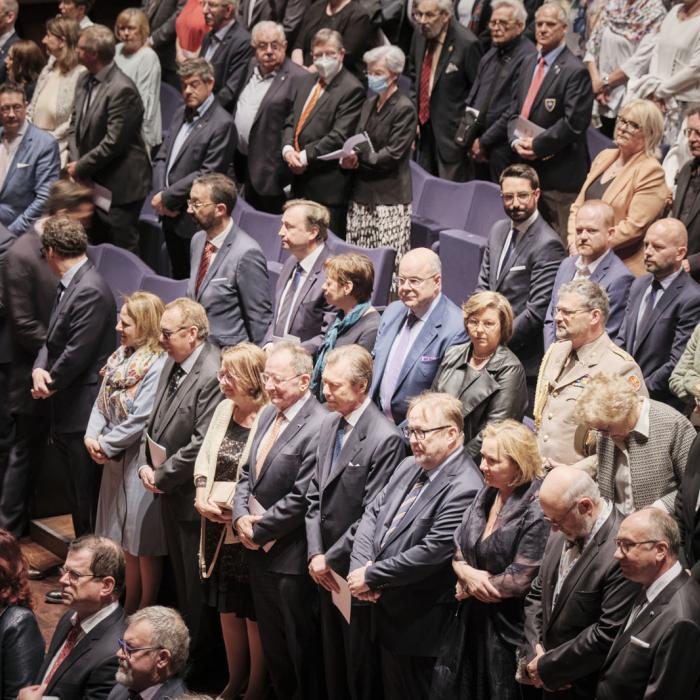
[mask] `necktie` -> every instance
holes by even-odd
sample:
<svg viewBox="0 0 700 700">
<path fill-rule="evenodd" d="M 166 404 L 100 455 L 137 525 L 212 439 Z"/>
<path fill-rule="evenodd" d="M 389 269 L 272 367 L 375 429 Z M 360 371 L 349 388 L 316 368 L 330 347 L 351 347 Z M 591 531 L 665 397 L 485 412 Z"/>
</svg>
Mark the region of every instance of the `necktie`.
<svg viewBox="0 0 700 700">
<path fill-rule="evenodd" d="M 186 107 L 184 114 L 184 118 L 186 123 L 191 124 L 196 116 L 198 115 L 198 108 Z"/>
<path fill-rule="evenodd" d="M 584 265 L 584 266 L 578 269 L 577 272 L 576 277 L 579 278 L 586 278 L 590 277 L 591 273 L 590 268 L 586 265 Z"/>
<path fill-rule="evenodd" d="M 537 67 L 528 90 L 521 112 L 521 116 L 526 119 L 528 119 L 535 99 L 543 81 L 545 73 L 545 61 L 544 57 L 540 57 L 538 61 Z"/>
<path fill-rule="evenodd" d="M 166 397 L 169 402 L 175 394 L 182 379 L 185 374 L 184 370 L 178 365 L 176 365 L 173 370 L 171 375 L 169 379 L 166 393 Z"/>
<path fill-rule="evenodd" d="M 393 420 L 391 409 L 391 401 L 408 347 L 410 336 L 410 331 L 418 320 L 418 318 L 413 312 L 409 312 L 406 317 L 405 322 L 397 338 L 394 352 L 392 354 L 390 360 L 385 368 L 380 387 L 380 396 L 383 397 L 382 408 L 386 416 Z"/>
<path fill-rule="evenodd" d="M 58 307 L 64 292 L 66 288 L 61 281 L 58 285 L 57 287 L 57 291 L 55 301 L 54 308 Z"/>
<path fill-rule="evenodd" d="M 216 248 L 210 241 L 206 241 L 200 263 L 197 275 L 195 287 L 195 294 L 198 294 L 201 285 L 209 269 L 212 256 L 216 252 Z"/>
<path fill-rule="evenodd" d="M 86 83 L 86 96 L 83 105 L 82 117 L 84 118 L 88 112 L 90 107 L 93 93 L 98 81 L 93 75 L 90 75 Z"/>
<path fill-rule="evenodd" d="M 291 282 L 283 299 L 277 317 L 273 331 L 275 336 L 282 337 L 285 335 L 295 295 L 301 279 L 303 269 L 299 263 L 297 263 L 292 276 Z"/>
<path fill-rule="evenodd" d="M 82 630 L 79 623 L 76 621 L 69 632 L 65 640 L 64 644 L 46 676 L 44 680 L 44 685 L 48 686 L 53 676 L 64 661 L 75 647 L 80 637 Z"/>
<path fill-rule="evenodd" d="M 423 487 L 426 483 L 428 479 L 428 473 L 422 470 L 407 493 L 393 518 L 389 528 L 383 538 L 382 543 L 383 545 L 398 526 L 418 497 Z"/>
<path fill-rule="evenodd" d="M 644 312 L 638 325 L 637 338 L 639 338 L 641 333 L 647 326 L 650 321 L 655 305 L 658 293 L 662 288 L 661 284 L 658 280 L 654 279 L 651 285 L 650 291 L 647 297 Z"/>
<path fill-rule="evenodd" d="M 430 119 L 430 80 L 432 69 L 433 58 L 437 43 L 434 39 L 427 42 L 420 73 L 419 94 L 419 121 L 422 126 Z"/>
<path fill-rule="evenodd" d="M 646 590 L 644 588 L 638 595 L 635 599 L 635 604 L 634 604 L 624 629 L 626 630 L 633 624 L 647 604 Z"/>
<path fill-rule="evenodd" d="M 283 412 L 278 412 L 276 417 L 270 429 L 259 447 L 256 458 L 255 469 L 255 476 L 257 480 L 260 477 L 265 461 L 272 447 L 279 436 L 285 418 Z"/>
<path fill-rule="evenodd" d="M 511 259 L 517 243 L 517 236 L 518 232 L 516 228 L 511 228 L 505 255 L 502 259 L 502 262 L 498 270 L 497 279 L 500 278 L 503 271 L 509 269 Z"/>
<path fill-rule="evenodd" d="M 141 693 L 138 692 L 133 690 L 129 690 L 129 697 L 128 695 L 129 700 L 143 700 Z"/>
<path fill-rule="evenodd" d="M 331 467 L 335 466 L 335 464 L 342 449 L 343 442 L 348 424 L 345 418 L 341 418 L 339 422 L 334 442 L 332 463 Z"/>
<path fill-rule="evenodd" d="M 316 82 L 297 122 L 294 133 L 294 150 L 301 151 L 298 138 L 310 114 L 316 105 L 321 95 L 323 88 L 320 80 Z"/>
</svg>

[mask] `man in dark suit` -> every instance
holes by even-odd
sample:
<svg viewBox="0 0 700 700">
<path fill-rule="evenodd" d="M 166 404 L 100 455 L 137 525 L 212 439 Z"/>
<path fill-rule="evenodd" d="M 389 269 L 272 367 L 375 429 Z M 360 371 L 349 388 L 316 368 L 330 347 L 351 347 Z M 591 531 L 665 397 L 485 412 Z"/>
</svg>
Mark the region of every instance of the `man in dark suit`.
<svg viewBox="0 0 700 700">
<path fill-rule="evenodd" d="M 309 73 L 286 57 L 287 43 L 282 25 L 265 21 L 256 25 L 252 31 L 252 41 L 256 56 L 251 61 L 236 101 L 235 118 L 238 140 L 235 162 L 237 180 L 244 183 L 244 195 L 247 202 L 257 210 L 279 214 L 286 199 L 283 189 L 291 180 L 289 169 L 281 158 L 282 130 L 293 104 L 300 81 Z"/>
<path fill-rule="evenodd" d="M 175 25 L 177 16 L 186 4 L 186 0 L 142 0 L 141 7 L 149 21 L 150 33 L 148 45 L 152 47 L 160 59 L 162 80 L 174 86 L 178 86 L 177 69 L 175 58 L 175 42 L 176 38 Z"/>
<path fill-rule="evenodd" d="M 14 425 L 14 437 L 4 478 L 0 483 L 0 527 L 8 530 L 18 538 L 25 534 L 28 526 L 30 508 L 29 489 L 43 461 L 43 453 L 49 429 L 49 405 L 44 401 L 34 401 L 31 395 L 32 381 L 31 377 L 34 361 L 45 341 L 53 304 L 56 297 L 56 278 L 46 263 L 42 249 L 41 233 L 46 218 L 38 220 L 28 232 L 17 239 L 8 251 L 3 272 L 3 293 L 0 300 L 4 302 L 12 363 L 7 401 Z M 93 212 L 93 194 L 91 189 L 66 180 L 59 180 L 52 185 L 47 204 L 47 211 L 50 216 L 62 214 L 88 225 Z"/>
<path fill-rule="evenodd" d="M 56 697 L 62 700 L 105 700 L 114 686 L 118 662 L 114 652 L 126 627 L 125 613 L 119 603 L 124 584 L 125 569 L 124 556 L 118 544 L 104 537 L 85 535 L 70 543 L 60 579 L 63 602 L 68 608 L 57 624 L 42 665 L 38 672 L 35 685 L 22 689 L 17 698 L 21 700 L 40 700 L 44 697 Z"/>
<path fill-rule="evenodd" d="M 307 494 L 306 533 L 310 575 L 320 587 L 321 634 L 323 643 L 327 697 L 339 700 L 357 698 L 372 700 L 380 695 L 377 651 L 371 643 L 370 609 L 365 603 L 353 605 L 349 625 L 332 602 L 331 591 L 340 591 L 332 572 L 342 577 L 347 577 L 355 532 L 364 511 L 383 488 L 405 455 L 405 446 L 400 433 L 372 402 L 368 394 L 372 378 L 372 358 L 366 350 L 355 344 L 334 349 L 328 354 L 323 372 L 323 391 L 330 413 L 318 429 L 324 440 L 319 445 L 316 470 Z"/>
<path fill-rule="evenodd" d="M 166 700 L 184 695 L 188 692 L 181 676 L 187 662 L 190 641 L 189 632 L 180 614 L 175 609 L 159 606 L 141 608 L 129 617 L 128 624 L 117 651 L 119 666 L 116 675 L 116 684 L 107 700 L 134 700 L 147 697 L 151 700 Z M 140 650 L 147 650 L 152 653 L 145 654 Z"/>
<path fill-rule="evenodd" d="M 398 292 L 399 299 L 388 306 L 383 314 L 373 352 L 375 364 L 370 394 L 384 414 L 398 424 L 405 420 L 409 400 L 430 387 L 447 348 L 467 340 L 461 310 L 441 293 L 441 265 L 438 255 L 426 248 L 416 248 L 404 255 L 399 265 Z"/>
<path fill-rule="evenodd" d="M 670 216 L 681 220 L 688 231 L 688 245 L 687 258 L 683 263 L 684 270 L 690 273 L 696 280 L 700 279 L 700 108 L 694 108 L 688 113 L 686 133 L 690 152 L 693 157 L 689 162 L 685 163 L 676 176 L 676 189 Z"/>
<path fill-rule="evenodd" d="M 669 389 L 669 378 L 688 342 L 693 330 L 700 320 L 700 286 L 681 268 L 687 249 L 687 232 L 683 224 L 675 219 L 662 219 L 649 226 L 644 241 L 644 264 L 650 274 L 636 279 L 631 286 L 625 316 L 616 342 L 632 355 L 642 370 L 650 397 L 683 411 L 684 405 Z"/>
<path fill-rule="evenodd" d="M 540 568 L 525 601 L 525 642 L 523 656 L 527 664 L 526 672 L 537 687 L 545 689 L 544 697 L 565 700 L 585 700 L 594 697 L 598 671 L 602 665 L 615 637 L 625 620 L 640 586 L 624 578 L 614 554 L 617 546 L 615 541 L 623 516 L 610 502 L 601 498 L 596 484 L 585 471 L 566 466 L 551 470 L 543 482 L 539 497 L 542 511 L 552 527 Z"/>
<path fill-rule="evenodd" d="M 697 506 L 700 501 L 700 438 L 695 437 L 689 453 L 686 467 L 675 499 L 674 516 L 680 530 L 680 550 L 679 557 L 684 567 L 691 568 L 700 560 L 700 511 Z"/>
<path fill-rule="evenodd" d="M 700 697 L 700 666 L 697 661 L 700 644 L 700 584 L 685 573 L 677 559 L 679 551 L 679 535 L 677 526 L 669 515 L 652 506 L 627 516 L 620 526 L 615 555 L 626 578 L 642 585 L 642 590 L 625 623 L 618 633 L 601 670 L 596 695 L 597 700 L 695 698 Z"/>
<path fill-rule="evenodd" d="M 139 234 L 137 224 L 141 207 L 150 187 L 151 168 L 141 133 L 144 108 L 136 86 L 114 63 L 115 41 L 112 30 L 100 25 L 93 25 L 83 30 L 78 41 L 78 57 L 88 72 L 78 80 L 75 101 L 69 129 L 70 162 L 66 170 L 73 179 L 93 182 L 107 192 L 97 192 L 101 200 L 96 211 L 96 225 L 90 236 L 94 243 L 109 242 L 134 252 L 138 249 Z"/>
<path fill-rule="evenodd" d="M 292 46 L 297 35 L 306 11 L 310 4 L 309 0 L 242 0 L 238 10 L 238 17 L 245 29 L 252 33 L 254 27 L 260 22 L 267 21 L 278 23 L 282 26 L 287 40 Z"/>
<path fill-rule="evenodd" d="M 6 59 L 12 45 L 17 42 L 20 38 L 15 30 L 15 25 L 18 17 L 19 7 L 17 0 L 0 0 L 0 84 L 6 82 L 8 77 L 7 72 Z"/>
<path fill-rule="evenodd" d="M 191 273 L 186 294 L 203 305 L 209 320 L 209 340 L 221 347 L 236 345 L 241 342 L 261 343 L 272 318 L 269 282 L 265 257 L 257 242 L 235 224 L 231 216 L 237 197 L 235 184 L 224 175 L 216 173 L 197 177 L 192 186 L 188 210 L 201 228 L 192 240 L 191 251 Z"/>
<path fill-rule="evenodd" d="M 236 134 L 232 118 L 213 96 L 214 77 L 211 65 L 201 57 L 184 61 L 177 70 L 185 103 L 173 116 L 172 125 L 154 161 L 152 189 L 156 192 L 150 203 L 160 216 L 172 267 L 173 276 L 177 279 L 187 278 L 190 273 L 190 243 L 198 225 L 187 212 L 187 202 L 193 182 L 199 176 L 212 172 L 227 172 L 236 146 Z"/>
<path fill-rule="evenodd" d="M 265 344 L 291 335 L 299 339 L 303 348 L 311 354 L 315 353 L 322 343 L 326 330 L 334 318 L 335 312 L 326 302 L 323 287 L 325 280 L 324 264 L 330 255 L 325 243 L 327 239 L 330 216 L 328 210 L 315 202 L 304 200 L 291 200 L 285 204 L 280 233 L 283 248 L 291 253 L 284 265 L 277 282 L 273 310 L 273 318 L 264 339 Z"/>
<path fill-rule="evenodd" d="M 341 35 L 332 29 L 320 29 L 311 41 L 311 51 L 316 71 L 301 80 L 282 135 L 282 156 L 292 174 L 292 192 L 295 197 L 303 197 L 319 202 L 327 207 L 331 214 L 330 228 L 338 236 L 345 238 L 347 206 L 349 196 L 350 176 L 333 161 L 323 161 L 318 158 L 342 148 L 346 140 L 354 134 L 365 97 L 363 86 L 343 65 L 345 52 Z"/>
<path fill-rule="evenodd" d="M 17 238 L 5 227 L 0 224 L 0 396 L 9 396 L 9 391 L 11 368 L 13 361 L 10 331 L 5 303 L 4 280 L 7 264 L 8 252 Z M 0 486 L 2 486 L 8 464 L 8 456 L 13 440 L 13 427 L 9 402 L 5 401 L 0 407 Z M 0 489 L 0 500 L 3 494 Z M 0 520 L 3 514 L 0 509 Z"/>
<path fill-rule="evenodd" d="M 587 200 L 577 212 L 575 240 L 577 253 L 563 260 L 556 274 L 550 302 L 545 316 L 544 327 L 544 341 L 545 351 L 556 339 L 554 313 L 557 303 L 560 286 L 576 278 L 587 278 L 601 286 L 608 296 L 609 310 L 606 326 L 606 333 L 612 338 L 616 338 L 623 320 L 628 298 L 630 287 L 635 277 L 611 249 L 611 237 L 614 232 L 614 212 L 609 204 L 600 200 Z"/>
<path fill-rule="evenodd" d="M 213 65 L 215 80 L 214 93 L 222 107 L 230 112 L 235 108 L 235 101 L 252 54 L 250 35 L 236 18 L 237 0 L 205 0 L 202 4 L 205 21 L 210 30 L 203 39 L 200 55 Z"/>
<path fill-rule="evenodd" d="M 504 210 L 509 218 L 493 225 L 482 262 L 476 291 L 489 290 L 503 294 L 511 304 L 514 316 L 513 331 L 509 346 L 525 367 L 531 411 L 539 367 L 544 353 L 542 330 L 546 312 L 551 300 L 553 286 L 558 267 L 566 255 L 561 239 L 539 214 L 537 206 L 541 195 L 537 173 L 530 166 L 517 164 L 503 170 L 500 181 Z"/>
<path fill-rule="evenodd" d="M 491 38 L 491 47 L 480 60 L 475 80 L 467 100 L 467 106 L 477 110 L 483 127 L 479 136 L 472 145 L 471 155 L 477 164 L 477 174 L 498 183 L 502 170 L 513 162 L 513 155 L 507 136 L 507 122 L 511 99 L 511 87 L 518 82 L 522 61 L 537 52 L 534 45 L 524 34 L 527 12 L 524 6 L 511 0 L 502 3 L 496 0 L 491 3 L 491 16 L 488 24 Z"/>
<path fill-rule="evenodd" d="M 536 42 L 540 48 L 539 53 L 524 61 L 520 71 L 518 84 L 514 86 L 508 126 L 508 140 L 519 159 L 531 164 L 539 175 L 542 191 L 540 207 L 547 221 L 565 240 L 570 208 L 586 178 L 590 163 L 586 139 L 586 131 L 590 123 L 593 101 L 590 77 L 584 64 L 565 46 L 569 12 L 556 2 L 547 2 L 539 8 L 536 14 Z M 523 120 L 531 122 L 544 131 L 537 134 Z"/>
<path fill-rule="evenodd" d="M 463 447 L 463 417 L 459 400 L 446 394 L 426 393 L 410 402 L 406 432 L 414 455 L 401 462 L 385 487 L 365 511 L 355 536 L 350 563 L 349 587 L 354 597 L 374 602 L 374 624 L 380 648 L 383 686 L 386 699 L 421 700 L 428 697 L 433 668 L 445 635 L 456 610 L 454 595 L 454 576 L 450 562 L 454 551 L 454 535 L 464 513 L 483 483 L 480 472 Z"/>
<path fill-rule="evenodd" d="M 81 223 L 64 216 L 57 216 L 46 219 L 41 236 L 42 245 L 48 266 L 59 280 L 45 340 L 33 364 L 31 396 L 36 400 L 49 400 L 51 436 L 64 472 L 75 534 L 79 536 L 93 531 L 99 484 L 99 470 L 89 457 L 83 443 L 84 432 L 100 385 L 99 372 L 115 345 L 114 325 L 116 318 L 114 298 L 110 289 L 86 256 L 87 237 Z"/>
<path fill-rule="evenodd" d="M 463 114 L 467 99 L 476 77 L 482 50 L 477 38 L 471 30 L 459 24 L 454 16 L 454 3 L 450 0 L 417 0 L 414 5 L 413 16 L 417 24 L 408 56 L 408 71 L 419 120 L 419 134 L 417 142 L 416 159 L 421 166 L 433 175 L 453 181 L 465 181 L 473 177 L 466 150 L 454 142 L 454 137 Z"/>
<path fill-rule="evenodd" d="M 319 428 L 327 412 L 308 391 L 313 364 L 311 356 L 296 343 L 285 341 L 272 347 L 265 364 L 265 383 L 272 403 L 259 414 L 258 427 L 237 484 L 233 506 L 233 523 L 247 551 L 253 597 L 260 635 L 275 695 L 290 700 L 313 700 L 321 696 L 320 649 L 318 642 L 318 596 L 307 569 L 307 548 L 304 523 L 307 504 L 306 494 L 315 469 L 320 435 Z"/>
<path fill-rule="evenodd" d="M 203 648 L 204 634 L 200 627 L 203 604 L 202 586 L 199 577 L 197 557 L 200 533 L 200 517 L 193 505 L 195 490 L 193 479 L 194 463 L 220 396 L 217 374 L 219 367 L 219 350 L 205 341 L 209 331 L 205 309 L 196 302 L 186 298 L 179 298 L 167 305 L 160 321 L 161 343 L 169 357 L 163 368 L 148 425 L 141 443 L 139 476 L 146 489 L 160 495 L 169 556 L 175 580 L 178 607 L 189 627 L 193 642 L 193 666 L 195 672 L 201 671 L 207 661 Z M 165 460 L 158 459 L 149 448 L 148 437 L 165 449 Z"/>
</svg>

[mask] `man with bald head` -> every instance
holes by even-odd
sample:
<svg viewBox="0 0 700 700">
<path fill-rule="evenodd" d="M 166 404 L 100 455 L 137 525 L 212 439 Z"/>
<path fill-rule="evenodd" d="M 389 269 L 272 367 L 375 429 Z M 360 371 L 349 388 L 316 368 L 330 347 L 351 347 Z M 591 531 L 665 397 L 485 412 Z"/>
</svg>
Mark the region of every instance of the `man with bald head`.
<svg viewBox="0 0 700 700">
<path fill-rule="evenodd" d="M 616 342 L 632 355 L 642 370 L 650 397 L 683 411 L 683 403 L 669 390 L 669 378 L 687 344 L 693 330 L 700 320 L 700 287 L 681 266 L 687 252 L 687 232 L 683 223 L 677 219 L 660 219 L 649 227 L 644 240 L 644 264 L 649 274 L 636 279 L 630 289 L 629 299 L 622 326 Z"/>
<path fill-rule="evenodd" d="M 467 341 L 461 310 L 441 292 L 441 266 L 439 257 L 429 248 L 415 248 L 401 258 L 397 282 L 399 299 L 388 306 L 384 312 L 373 351 L 374 361 L 374 375 L 370 395 L 387 417 L 399 423 L 405 419 L 409 399 L 430 388 L 447 347 Z"/>
<path fill-rule="evenodd" d="M 678 562 L 679 544 L 679 530 L 673 518 L 662 511 L 652 507 L 635 512 L 624 519 L 617 535 L 615 556 L 626 579 L 641 584 L 642 589 L 615 640 L 602 667 L 595 700 L 682 700 L 700 697 L 700 666 L 697 661 L 700 650 L 700 587 L 694 575 L 691 579 Z"/>
<path fill-rule="evenodd" d="M 525 631 L 526 643 L 523 649 L 527 674 L 536 687 L 544 688 L 544 698 L 581 699 L 594 697 L 598 671 L 639 590 L 638 585 L 624 578 L 614 554 L 616 548 L 615 539 L 623 517 L 610 501 L 603 499 L 596 484 L 585 471 L 563 465 L 551 471 L 544 480 L 539 495 L 542 510 L 552 529 L 543 557 L 540 570 L 525 601 Z M 564 691 L 551 693 L 566 686 L 571 686 Z"/>
<path fill-rule="evenodd" d="M 544 329 L 545 350 L 556 340 L 554 314 L 561 286 L 574 279 L 586 278 L 600 285 L 608 296 L 608 316 L 605 326 L 607 334 L 612 338 L 616 338 L 621 326 L 631 285 L 635 277 L 611 248 L 611 238 L 615 231 L 614 224 L 614 211 L 609 204 L 601 200 L 587 200 L 578 210 L 575 219 L 575 235 L 571 242 L 574 253 L 563 260 L 556 274 L 550 303 L 545 316 Z"/>
</svg>

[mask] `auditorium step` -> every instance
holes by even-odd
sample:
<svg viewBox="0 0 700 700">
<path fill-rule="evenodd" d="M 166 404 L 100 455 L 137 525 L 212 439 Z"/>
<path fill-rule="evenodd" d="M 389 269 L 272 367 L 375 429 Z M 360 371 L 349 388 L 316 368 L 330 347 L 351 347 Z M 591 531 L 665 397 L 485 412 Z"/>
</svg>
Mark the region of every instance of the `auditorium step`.
<svg viewBox="0 0 700 700">
<path fill-rule="evenodd" d="M 47 551 L 60 560 L 59 564 L 64 561 L 67 553 L 68 545 L 74 537 L 72 519 L 70 515 L 57 516 L 33 520 L 30 523 L 30 535 L 32 542 Z"/>
</svg>

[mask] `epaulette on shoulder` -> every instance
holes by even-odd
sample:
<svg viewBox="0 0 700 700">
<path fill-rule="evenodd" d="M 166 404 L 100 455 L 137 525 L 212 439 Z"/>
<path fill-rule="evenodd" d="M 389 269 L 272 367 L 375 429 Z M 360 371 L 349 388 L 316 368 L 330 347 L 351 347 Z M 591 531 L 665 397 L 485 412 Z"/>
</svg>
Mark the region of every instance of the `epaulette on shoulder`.
<svg viewBox="0 0 700 700">
<path fill-rule="evenodd" d="M 612 346 L 612 350 L 613 354 L 614 354 L 628 362 L 635 363 L 634 357 L 627 352 L 623 349 L 613 343 Z"/>
</svg>

